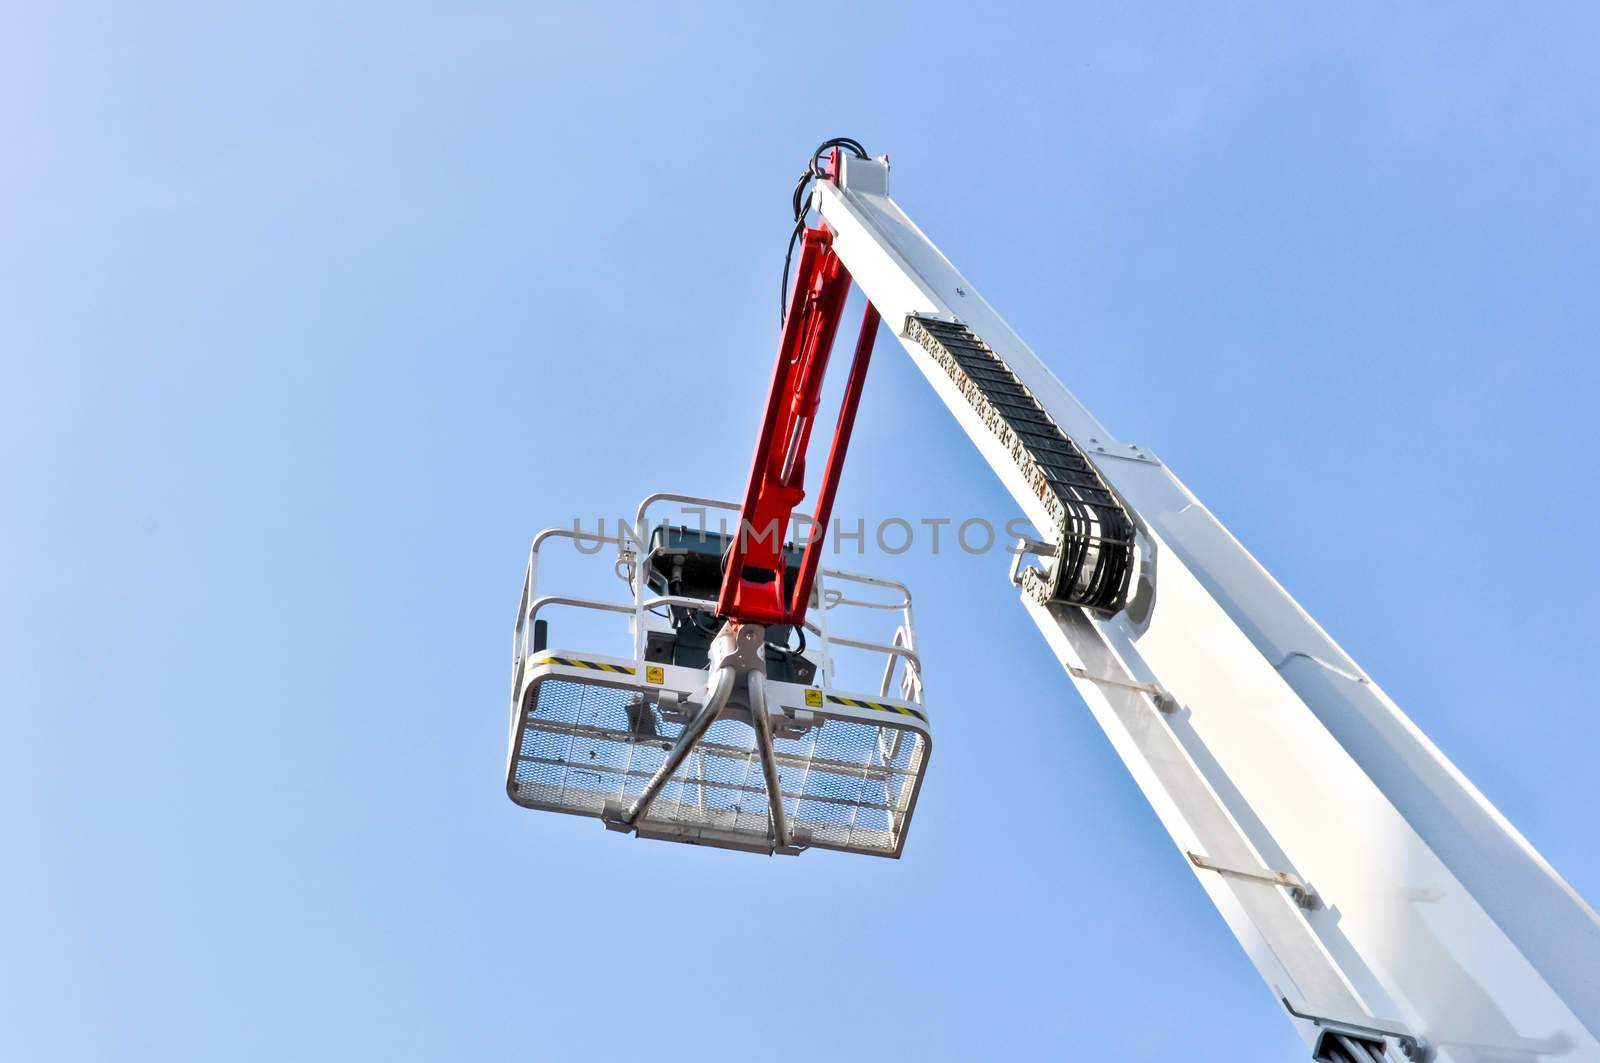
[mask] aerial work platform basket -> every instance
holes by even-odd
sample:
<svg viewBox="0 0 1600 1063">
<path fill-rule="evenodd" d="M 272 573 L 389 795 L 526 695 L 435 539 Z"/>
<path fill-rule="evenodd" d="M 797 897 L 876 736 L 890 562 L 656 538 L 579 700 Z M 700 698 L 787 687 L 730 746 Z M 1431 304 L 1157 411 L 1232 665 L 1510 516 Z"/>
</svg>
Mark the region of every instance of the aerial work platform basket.
<svg viewBox="0 0 1600 1063">
<path fill-rule="evenodd" d="M 802 630 L 718 620 L 716 592 L 727 536 L 663 523 L 649 532 L 650 507 L 666 502 L 739 514 L 735 503 L 659 493 L 642 502 L 633 528 L 619 524 L 617 536 L 563 529 L 542 531 L 533 541 L 515 629 L 507 792 L 519 806 L 600 818 L 609 828 L 646 837 L 771 854 L 824 848 L 897 858 L 901 854 L 931 749 L 908 590 L 899 583 L 822 568 L 817 577 Z M 609 558 L 631 590 L 631 601 L 609 601 L 539 593 L 540 548 L 557 538 L 616 548 Z M 631 656 L 604 655 L 566 644 L 545 615 L 557 607 L 626 615 L 633 638 Z M 836 682 L 839 651 L 850 654 L 855 676 L 871 665 L 877 689 L 845 689 Z M 880 641 L 838 634 L 839 621 L 850 615 L 894 630 Z"/>
</svg>

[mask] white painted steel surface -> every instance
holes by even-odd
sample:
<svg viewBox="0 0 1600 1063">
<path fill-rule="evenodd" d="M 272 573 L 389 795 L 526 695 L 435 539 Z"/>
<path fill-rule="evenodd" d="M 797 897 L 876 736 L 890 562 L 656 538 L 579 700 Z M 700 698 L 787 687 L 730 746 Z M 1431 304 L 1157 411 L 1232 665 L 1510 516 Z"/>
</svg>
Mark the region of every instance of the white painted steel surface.
<svg viewBox="0 0 1600 1063">
<path fill-rule="evenodd" d="M 1139 593 L 1130 609 L 1108 619 L 1022 600 L 1152 805 L 1198 878 L 1276 996 L 1296 1012 L 1414 1035 L 1424 1047 L 1390 1037 L 1387 1051 L 1447 1061 L 1600 1060 L 1600 918 L 1156 457 L 1116 439 L 1079 403 L 888 196 L 886 162 L 845 158 L 842 187 L 819 181 L 813 203 L 835 235 L 834 249 L 893 332 L 912 314 L 962 321 L 1000 356 L 1128 504 L 1139 527 Z M 901 335 L 902 344 L 1031 521 L 1044 525 L 1040 504 L 1008 454 L 927 352 Z M 1308 884 L 1318 906 L 1302 908 L 1292 890 L 1269 880 L 1278 872 Z M 1314 1023 L 1292 1018 L 1309 1046 L 1322 1034 Z"/>
</svg>

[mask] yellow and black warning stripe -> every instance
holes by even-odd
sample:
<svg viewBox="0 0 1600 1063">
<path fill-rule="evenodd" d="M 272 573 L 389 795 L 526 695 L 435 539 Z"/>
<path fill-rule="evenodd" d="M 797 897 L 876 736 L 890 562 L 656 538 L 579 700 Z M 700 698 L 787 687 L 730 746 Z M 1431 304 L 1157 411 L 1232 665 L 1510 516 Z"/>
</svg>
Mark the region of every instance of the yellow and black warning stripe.
<svg viewBox="0 0 1600 1063">
<path fill-rule="evenodd" d="M 915 709 L 900 705 L 842 697 L 832 694 L 826 694 L 827 702 L 851 707 L 911 716 L 927 724 L 927 717 L 921 712 Z"/>
<path fill-rule="evenodd" d="M 534 664 L 549 663 L 568 667 L 597 670 L 605 672 L 632 675 L 636 674 L 635 668 L 625 665 L 612 664 L 603 662 L 553 656 L 547 656 L 538 659 Z"/>
</svg>

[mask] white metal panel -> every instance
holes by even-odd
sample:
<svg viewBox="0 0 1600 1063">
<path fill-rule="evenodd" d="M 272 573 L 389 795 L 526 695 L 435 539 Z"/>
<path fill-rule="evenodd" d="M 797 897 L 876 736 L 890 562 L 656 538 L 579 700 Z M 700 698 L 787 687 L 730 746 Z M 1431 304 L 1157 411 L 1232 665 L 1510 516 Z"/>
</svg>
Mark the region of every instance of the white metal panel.
<svg viewBox="0 0 1600 1063">
<path fill-rule="evenodd" d="M 1430 1042 L 1440 1060 L 1600 1060 L 1600 919 L 1158 460 L 1113 436 L 1074 398 L 887 195 L 887 165 L 848 158 L 842 187 L 820 183 L 815 203 L 835 236 L 834 247 L 886 323 L 898 333 L 908 313 L 960 319 L 997 353 L 1128 503 L 1141 527 L 1143 573 L 1156 589 L 1148 616 L 1103 618 L 1024 602 L 1179 846 L 1216 864 L 1294 873 L 1309 883 L 1325 907 L 1305 912 L 1279 887 L 1190 865 L 1273 990 L 1300 1011 L 1379 1026 L 1396 1019 Z M 1028 517 L 1041 525 L 1038 503 L 1008 454 L 919 345 L 901 342 Z M 1155 684 L 1172 695 L 1178 711 L 1166 716 L 1151 698 L 1103 679 Z M 1300 1022 L 1309 1044 L 1317 1032 Z"/>
</svg>

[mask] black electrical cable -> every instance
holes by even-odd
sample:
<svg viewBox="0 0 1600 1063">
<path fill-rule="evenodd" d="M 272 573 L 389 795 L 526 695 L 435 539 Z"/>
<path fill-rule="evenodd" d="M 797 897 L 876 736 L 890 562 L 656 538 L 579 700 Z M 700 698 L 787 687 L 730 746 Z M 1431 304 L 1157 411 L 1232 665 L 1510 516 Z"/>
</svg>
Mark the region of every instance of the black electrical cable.
<svg viewBox="0 0 1600 1063">
<path fill-rule="evenodd" d="M 856 140 L 846 137 L 835 137 L 824 142 L 815 149 L 806 168 L 797 181 L 792 197 L 792 206 L 794 217 L 794 227 L 788 242 L 780 285 L 780 326 L 786 321 L 788 303 L 789 278 L 794 247 L 805 227 L 805 219 L 809 206 L 806 189 L 813 180 L 822 176 L 821 162 L 824 154 L 835 148 L 847 150 L 859 158 L 865 159 L 869 157 L 865 148 Z"/>
<path fill-rule="evenodd" d="M 767 648 L 770 652 L 787 659 L 797 655 L 803 654 L 807 646 L 806 639 L 802 624 L 790 625 L 789 630 L 797 635 L 799 642 L 798 646 L 790 649 L 786 644 L 781 646 L 769 644 Z"/>
<path fill-rule="evenodd" d="M 722 625 L 715 620 L 711 621 L 701 621 L 701 611 L 697 609 L 689 609 L 688 614 L 690 622 L 695 628 L 708 637 L 714 638 Z"/>
</svg>

